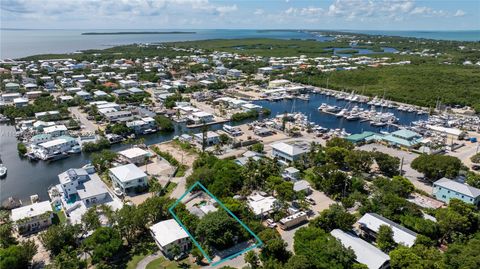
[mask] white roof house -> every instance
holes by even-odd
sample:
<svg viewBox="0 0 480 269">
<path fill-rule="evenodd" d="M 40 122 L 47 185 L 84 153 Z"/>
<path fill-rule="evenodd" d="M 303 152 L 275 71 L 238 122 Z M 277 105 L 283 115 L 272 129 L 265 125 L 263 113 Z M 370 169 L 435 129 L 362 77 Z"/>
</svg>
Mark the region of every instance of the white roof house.
<svg viewBox="0 0 480 269">
<path fill-rule="evenodd" d="M 276 209 L 278 202 L 277 204 L 277 199 L 272 196 L 263 196 L 257 193 L 253 194 L 248 197 L 248 204 L 250 208 L 251 208 L 255 215 L 259 216 L 260 215 L 264 215 L 270 213 L 274 210 Z"/>
<path fill-rule="evenodd" d="M 61 113 L 58 111 L 46 111 L 44 112 L 38 112 L 34 114 L 36 119 L 37 118 L 38 118 L 50 115 L 57 115 Z"/>
<path fill-rule="evenodd" d="M 143 178 L 147 176 L 144 171 L 143 171 L 135 165 L 133 164 L 125 164 L 127 165 L 118 166 L 110 169 L 110 172 L 120 181 L 125 183 L 134 180 L 141 178 Z"/>
<path fill-rule="evenodd" d="M 185 230 L 173 219 L 162 221 L 153 225 L 149 228 L 153 235 L 156 242 L 163 248 L 170 244 L 182 239 L 189 237 Z"/>
<path fill-rule="evenodd" d="M 40 147 L 47 148 L 52 148 L 61 145 L 66 144 L 68 142 L 67 140 L 62 138 L 60 138 L 53 140 L 49 141 L 39 144 Z"/>
<path fill-rule="evenodd" d="M 28 219 L 39 216 L 48 212 L 52 212 L 52 208 L 49 201 L 44 201 L 42 202 L 36 203 L 18 208 L 12 209 L 11 214 L 11 220 L 15 222 L 19 220 L 26 219 Z"/>
<path fill-rule="evenodd" d="M 304 191 L 309 192 L 310 192 L 310 183 L 308 181 L 304 180 L 301 180 L 294 182 L 293 190 L 296 192 Z"/>
<path fill-rule="evenodd" d="M 291 161 L 297 160 L 300 156 L 304 154 L 308 151 L 308 147 L 307 145 L 303 145 L 291 144 L 283 142 L 279 142 L 271 145 L 272 149 L 272 155 L 279 158 L 284 160 Z"/>
<path fill-rule="evenodd" d="M 340 241 L 344 247 L 352 249 L 356 255 L 356 260 L 360 263 L 367 265 L 368 269 L 372 269 L 387 268 L 390 259 L 388 255 L 383 252 L 379 249 L 360 238 L 352 234 L 343 232 L 344 231 L 337 229 L 331 230 L 331 235 Z"/>
<path fill-rule="evenodd" d="M 394 241 L 398 244 L 403 244 L 406 246 L 410 247 L 414 245 L 417 235 L 416 233 L 386 218 L 375 213 L 367 213 L 357 222 L 362 226 L 378 234 L 379 229 L 381 225 L 387 225 L 392 229 Z"/>
<path fill-rule="evenodd" d="M 129 159 L 134 159 L 138 157 L 148 156 L 149 154 L 149 152 L 138 147 L 134 147 L 118 152 L 121 155 Z"/>
<path fill-rule="evenodd" d="M 134 147 L 118 152 L 121 157 L 127 161 L 133 163 L 138 164 L 142 163 L 144 164 L 146 160 L 149 156 L 151 156 L 150 152 L 149 152 L 138 147 Z"/>
<path fill-rule="evenodd" d="M 81 185 L 77 188 L 77 193 L 80 199 L 83 200 L 95 197 L 105 196 L 109 193 L 106 184 L 97 176 L 95 177 L 91 177 L 90 180 L 86 181 Z"/>
<path fill-rule="evenodd" d="M 49 134 L 56 133 L 58 134 L 63 133 L 67 131 L 67 127 L 64 125 L 52 125 L 54 126 L 45 127 L 44 129 L 44 133 Z"/>
</svg>

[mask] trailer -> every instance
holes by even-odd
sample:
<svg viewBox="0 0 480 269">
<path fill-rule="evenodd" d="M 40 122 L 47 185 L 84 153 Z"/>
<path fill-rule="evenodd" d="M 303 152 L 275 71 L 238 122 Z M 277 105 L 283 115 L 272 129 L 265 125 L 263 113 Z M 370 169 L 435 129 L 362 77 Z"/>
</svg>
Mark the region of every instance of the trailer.
<svg viewBox="0 0 480 269">
<path fill-rule="evenodd" d="M 294 214 L 281 219 L 279 222 L 279 225 L 282 230 L 287 230 L 293 227 L 295 227 L 302 224 L 307 222 L 308 221 L 307 214 L 306 212 L 301 211 Z"/>
</svg>

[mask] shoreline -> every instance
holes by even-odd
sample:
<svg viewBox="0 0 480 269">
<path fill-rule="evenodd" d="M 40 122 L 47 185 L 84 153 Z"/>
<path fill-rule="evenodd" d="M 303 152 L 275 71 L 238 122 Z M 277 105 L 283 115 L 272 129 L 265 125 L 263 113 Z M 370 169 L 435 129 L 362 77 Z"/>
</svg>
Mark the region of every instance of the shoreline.
<svg viewBox="0 0 480 269">
<path fill-rule="evenodd" d="M 413 36 L 402 36 L 393 34 L 389 35 L 383 33 L 389 31 L 363 30 L 356 30 L 360 32 L 356 32 L 351 30 L 312 30 L 300 29 L 296 30 L 292 29 L 281 30 L 261 29 L 253 29 L 250 31 L 259 33 L 282 32 L 301 33 L 313 37 L 317 37 L 319 33 L 324 36 L 330 36 L 335 40 L 337 35 L 354 35 L 375 37 L 392 38 L 410 39 L 426 41 L 443 42 L 473 43 L 480 42 L 480 40 L 445 39 Z M 109 49 L 121 46 L 125 46 L 137 44 L 145 44 L 151 42 L 135 42 L 127 41 L 116 44 L 96 46 L 87 48 L 74 50 L 70 49 L 61 50 L 54 52 L 36 53 L 18 57 L 8 57 L 0 58 L 0 61 L 8 59 L 16 61 L 26 58 L 43 55 L 68 54 L 75 54 L 75 52 L 81 52 L 91 50 L 100 50 Z M 99 36 L 143 35 L 166 35 L 171 34 L 175 35 L 190 34 L 201 34 L 196 31 L 120 31 L 118 32 L 81 32 L 80 35 L 87 36 Z M 168 41 L 159 41 L 155 43 L 173 43 L 182 42 L 205 41 L 220 39 L 235 39 L 242 40 L 255 38 L 260 39 L 283 39 L 285 38 L 262 36 L 256 37 L 251 37 L 234 37 L 230 38 L 224 37 L 209 37 L 197 39 L 174 40 Z M 475 32 L 480 30 L 468 30 L 462 31 L 393 31 L 396 32 L 411 32 L 420 33 L 425 32 L 429 33 L 460 32 Z M 22 29 L 0 29 L 1 31 L 26 31 Z M 57 31 L 55 28 L 48 31 Z M 235 29 L 230 30 L 231 31 L 240 31 Z M 291 37 L 292 41 L 297 38 Z M 308 38 L 303 39 L 308 41 Z"/>
<path fill-rule="evenodd" d="M 147 35 L 152 34 L 152 35 L 159 34 L 196 34 L 196 32 L 190 31 L 175 31 L 165 32 L 157 31 L 153 32 L 147 31 L 138 32 L 134 31 L 127 31 L 123 32 L 85 32 L 80 34 L 83 35 L 139 35 L 143 34 Z"/>
</svg>

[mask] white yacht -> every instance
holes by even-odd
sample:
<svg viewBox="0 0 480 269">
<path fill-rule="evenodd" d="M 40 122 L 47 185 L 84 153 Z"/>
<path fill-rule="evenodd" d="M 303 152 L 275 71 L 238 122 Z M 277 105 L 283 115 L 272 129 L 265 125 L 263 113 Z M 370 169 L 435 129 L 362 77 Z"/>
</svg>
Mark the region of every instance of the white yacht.
<svg viewBox="0 0 480 269">
<path fill-rule="evenodd" d="M 358 112 L 353 112 L 351 113 L 347 116 L 345 118 L 350 121 L 352 121 L 359 120 L 360 118 L 360 113 Z"/>
<path fill-rule="evenodd" d="M 325 103 L 322 103 L 318 108 L 319 111 L 323 111 L 329 106 Z"/>
<path fill-rule="evenodd" d="M 347 109 L 342 109 L 341 111 L 334 115 L 337 117 L 342 117 L 349 112 L 348 111 Z"/>
</svg>

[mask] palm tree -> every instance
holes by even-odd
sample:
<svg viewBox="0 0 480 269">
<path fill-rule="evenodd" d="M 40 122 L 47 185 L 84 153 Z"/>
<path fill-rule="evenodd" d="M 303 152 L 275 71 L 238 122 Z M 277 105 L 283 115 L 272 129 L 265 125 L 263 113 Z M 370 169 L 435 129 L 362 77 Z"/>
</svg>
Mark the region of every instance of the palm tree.
<svg viewBox="0 0 480 269">
<path fill-rule="evenodd" d="M 145 172 L 148 173 L 148 164 L 149 158 L 150 157 L 146 156 L 144 158 Z"/>
<path fill-rule="evenodd" d="M 179 246 L 176 244 L 172 247 L 171 252 L 171 253 L 174 258 L 180 255 L 181 254 L 181 250 Z"/>
</svg>

